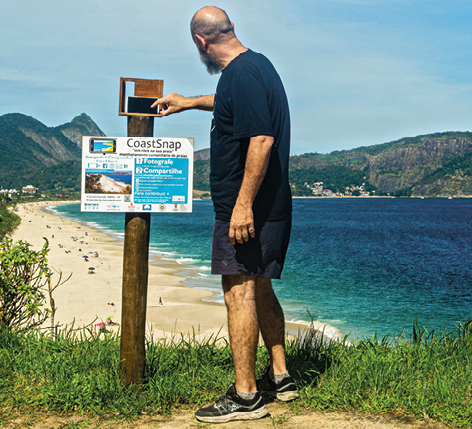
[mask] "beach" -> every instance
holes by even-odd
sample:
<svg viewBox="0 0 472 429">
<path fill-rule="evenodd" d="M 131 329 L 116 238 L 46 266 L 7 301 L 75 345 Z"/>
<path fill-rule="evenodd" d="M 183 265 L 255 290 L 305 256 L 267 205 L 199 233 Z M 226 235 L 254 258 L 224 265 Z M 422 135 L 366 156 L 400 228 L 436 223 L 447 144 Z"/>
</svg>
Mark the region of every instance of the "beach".
<svg viewBox="0 0 472 429">
<path fill-rule="evenodd" d="M 65 219 L 44 210 L 46 206 L 60 204 L 53 202 L 19 204 L 16 210 L 21 219 L 21 223 L 11 237 L 15 242 L 21 240 L 30 243 L 33 250 L 40 250 L 45 243 L 43 236 L 49 241 L 48 263 L 51 268 L 62 273 L 62 280 L 67 279 L 71 275 L 70 279 L 56 289 L 53 296 L 57 309 L 55 316 L 55 324 L 62 328 L 99 327 L 106 323 L 107 319 L 113 322 L 106 327 L 111 331 L 118 331 L 121 323 L 123 255 L 123 243 L 118 239 L 83 224 Z M 226 309 L 224 305 L 202 300 L 213 296 L 211 291 L 187 287 L 179 283 L 185 279 L 180 275 L 183 265 L 153 256 L 149 263 L 148 295 L 147 299 L 146 332 L 156 338 L 195 335 L 198 340 L 214 336 L 228 338 Z M 308 324 L 298 323 L 286 323 L 286 330 L 292 336 L 307 328 Z M 318 330 L 325 329 L 325 335 L 333 338 L 341 334 L 331 326 L 320 323 L 314 327 Z M 60 276 L 56 271 L 52 277 L 52 285 L 56 284 Z M 45 325 L 50 327 L 50 321 L 46 321 Z"/>
</svg>

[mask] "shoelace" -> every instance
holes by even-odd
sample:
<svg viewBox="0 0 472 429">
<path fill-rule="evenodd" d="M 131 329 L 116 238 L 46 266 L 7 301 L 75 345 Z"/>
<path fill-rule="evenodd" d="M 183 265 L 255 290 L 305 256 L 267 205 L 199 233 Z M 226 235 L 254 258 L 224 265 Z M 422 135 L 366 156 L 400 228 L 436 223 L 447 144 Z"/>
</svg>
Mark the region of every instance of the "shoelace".
<svg viewBox="0 0 472 429">
<path fill-rule="evenodd" d="M 228 407 L 228 396 L 227 392 L 223 394 L 216 400 L 215 404 L 219 409 L 220 407 L 220 403 L 224 403 L 226 410 Z"/>
</svg>

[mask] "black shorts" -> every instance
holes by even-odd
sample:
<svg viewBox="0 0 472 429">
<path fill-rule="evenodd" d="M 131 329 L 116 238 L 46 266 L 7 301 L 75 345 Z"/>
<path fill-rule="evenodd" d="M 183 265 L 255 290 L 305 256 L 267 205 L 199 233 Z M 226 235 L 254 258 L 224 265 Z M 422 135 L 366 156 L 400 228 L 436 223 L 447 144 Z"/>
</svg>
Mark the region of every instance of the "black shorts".
<svg viewBox="0 0 472 429">
<path fill-rule="evenodd" d="M 229 237 L 229 228 L 230 222 L 215 220 L 213 236 L 211 274 L 230 275 L 243 275 L 267 278 L 280 279 L 290 238 L 291 226 L 291 217 L 281 221 L 269 221 L 255 226 L 255 237 L 242 244 L 231 244 Z"/>
</svg>

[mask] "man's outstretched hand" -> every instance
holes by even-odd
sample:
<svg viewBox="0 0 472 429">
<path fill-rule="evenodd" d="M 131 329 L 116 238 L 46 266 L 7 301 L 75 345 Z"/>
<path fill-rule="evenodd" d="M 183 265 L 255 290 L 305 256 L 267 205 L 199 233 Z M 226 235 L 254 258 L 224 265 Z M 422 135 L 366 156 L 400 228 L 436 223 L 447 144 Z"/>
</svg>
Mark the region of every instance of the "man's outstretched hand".
<svg viewBox="0 0 472 429">
<path fill-rule="evenodd" d="M 175 93 L 171 93 L 155 101 L 151 106 L 153 108 L 160 105 L 160 113 L 162 116 L 166 116 L 177 113 L 181 112 L 188 109 L 187 98 L 179 94 Z"/>
<path fill-rule="evenodd" d="M 194 109 L 208 111 L 212 111 L 214 103 L 214 95 L 209 95 L 193 97 L 185 97 L 177 93 L 170 93 L 154 102 L 151 106 L 152 107 L 160 106 L 160 113 L 162 116 L 166 116 L 187 110 Z"/>
</svg>

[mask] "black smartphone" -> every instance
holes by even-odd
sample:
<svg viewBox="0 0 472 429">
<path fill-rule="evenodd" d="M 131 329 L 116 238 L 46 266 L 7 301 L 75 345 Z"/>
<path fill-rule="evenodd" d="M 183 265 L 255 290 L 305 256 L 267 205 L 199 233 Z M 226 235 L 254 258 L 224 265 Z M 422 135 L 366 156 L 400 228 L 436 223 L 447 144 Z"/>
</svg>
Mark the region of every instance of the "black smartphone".
<svg viewBox="0 0 472 429">
<path fill-rule="evenodd" d="M 89 149 L 90 153 L 116 153 L 116 139 L 104 138 L 91 138 L 90 140 L 90 144 Z"/>
<path fill-rule="evenodd" d="M 126 104 L 126 110 L 125 108 L 126 113 L 149 114 L 159 114 L 158 106 L 151 108 L 151 106 L 158 98 L 148 97 L 128 96 Z"/>
</svg>

